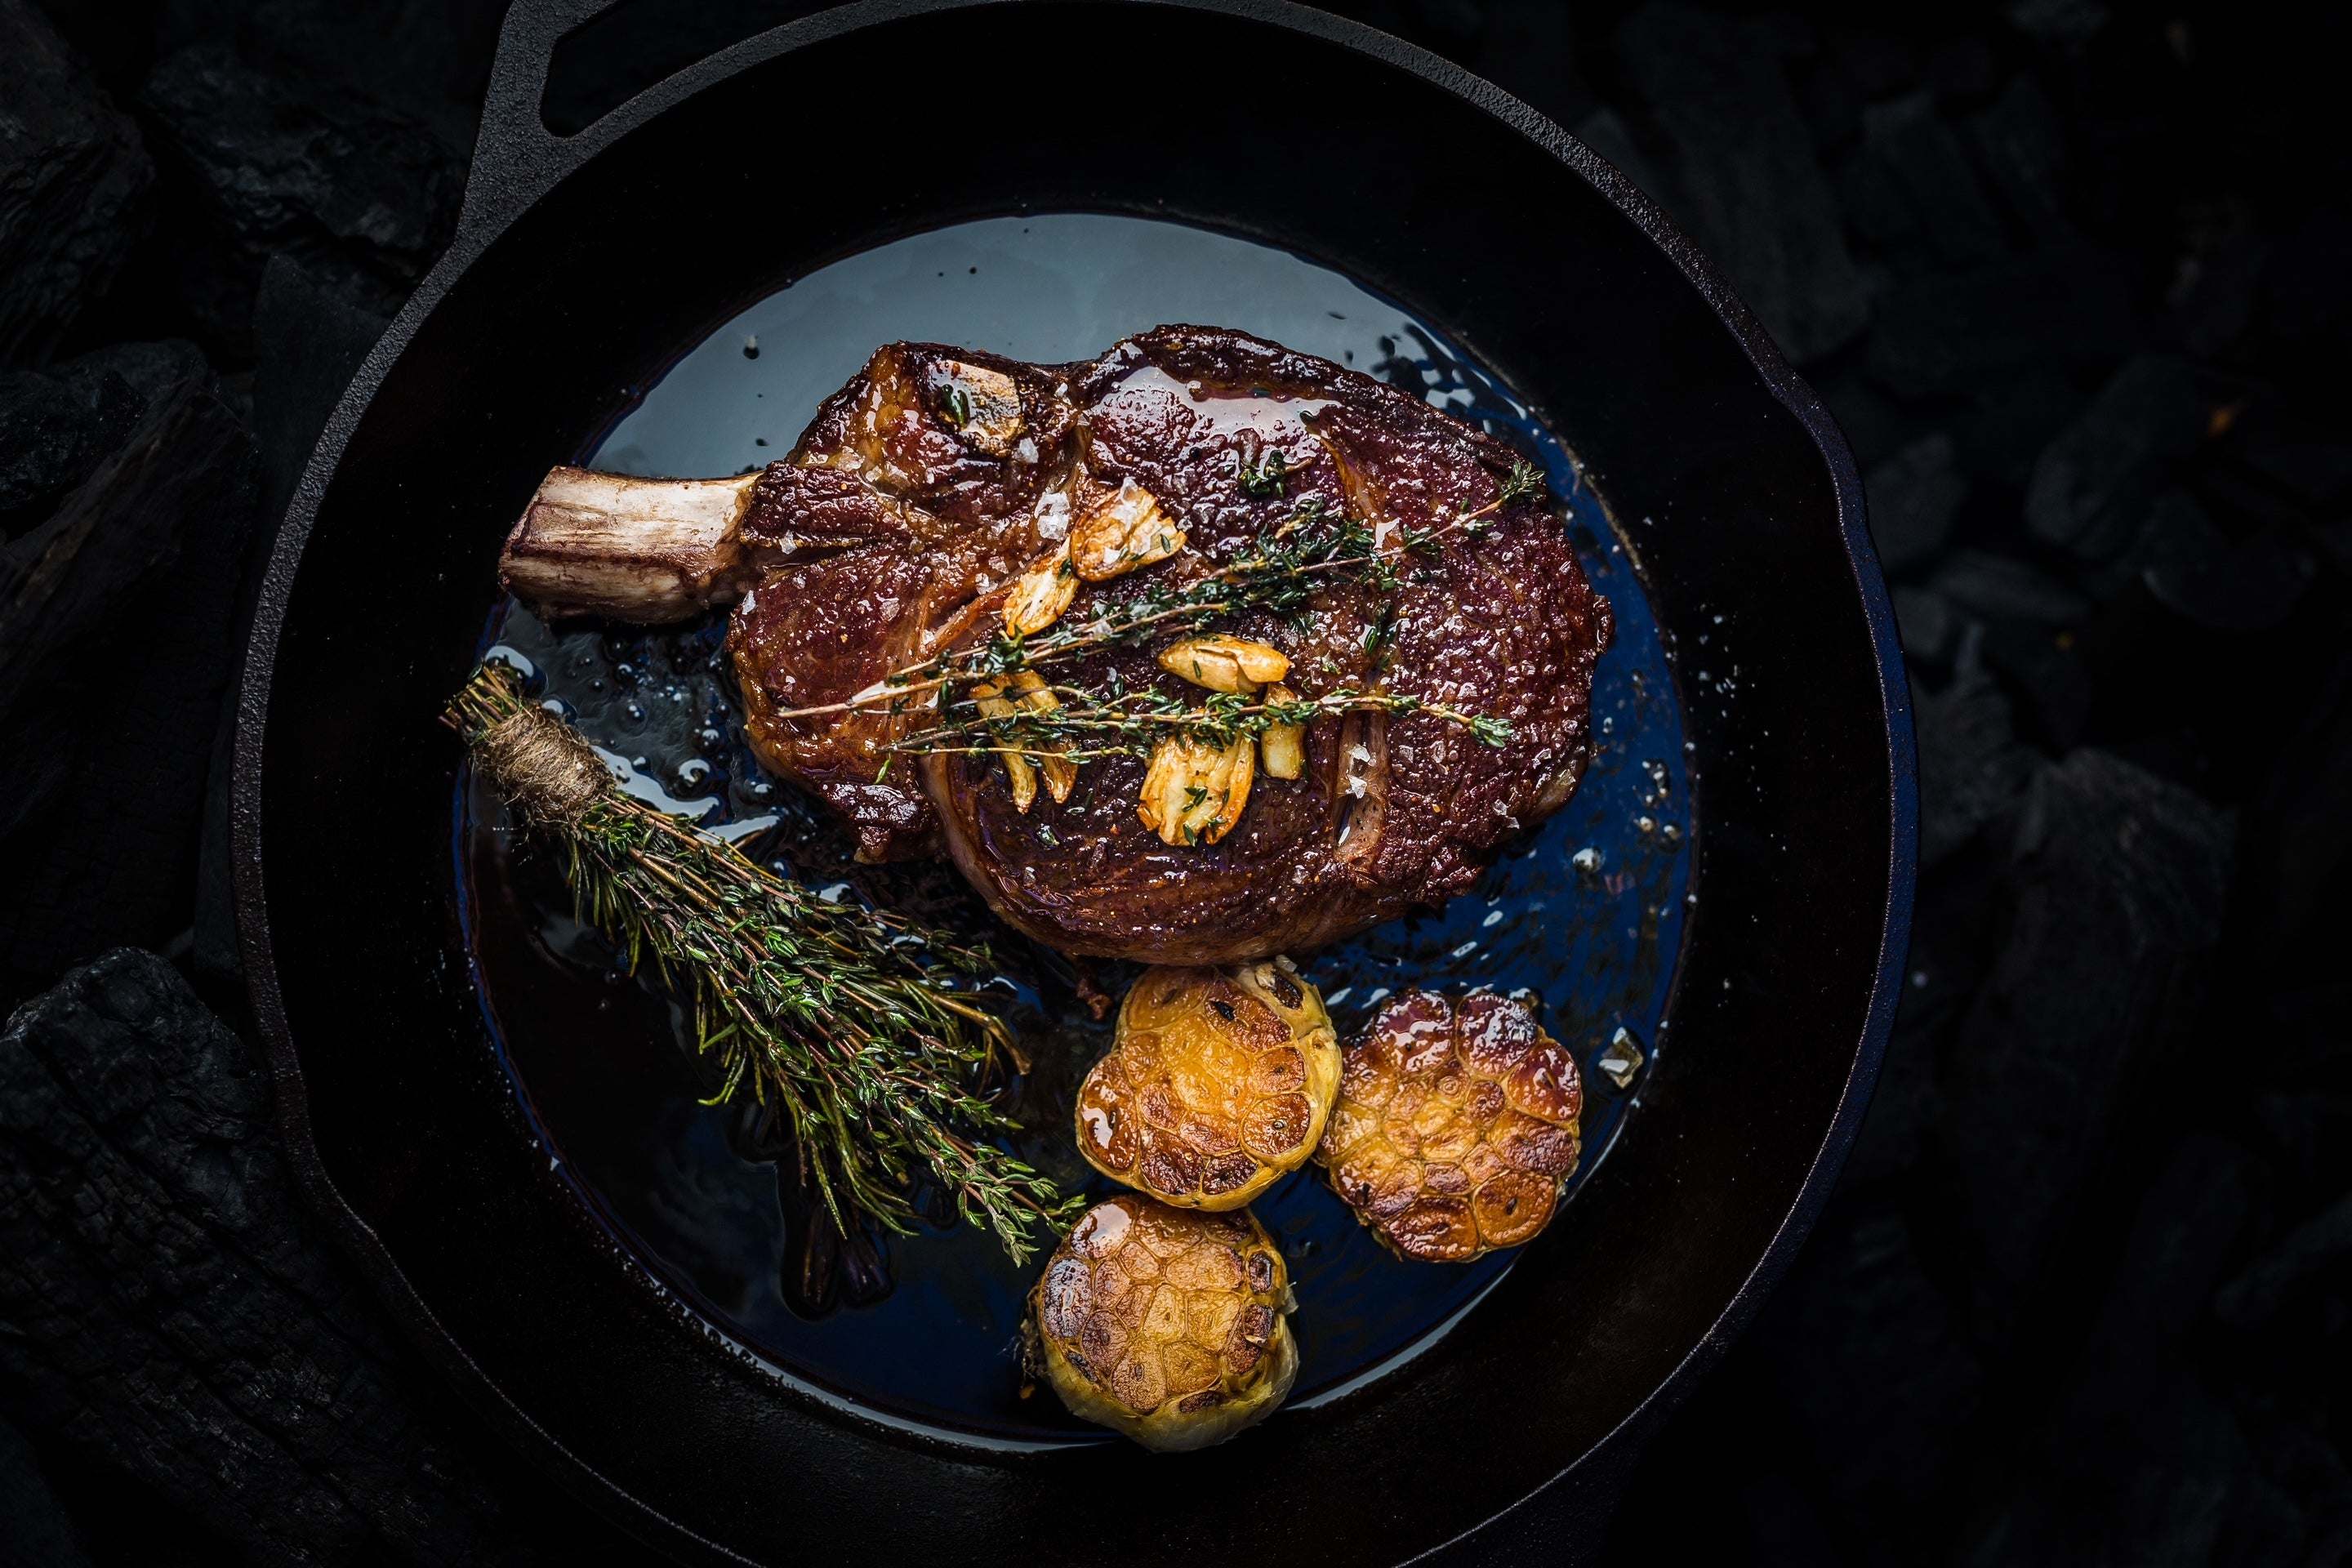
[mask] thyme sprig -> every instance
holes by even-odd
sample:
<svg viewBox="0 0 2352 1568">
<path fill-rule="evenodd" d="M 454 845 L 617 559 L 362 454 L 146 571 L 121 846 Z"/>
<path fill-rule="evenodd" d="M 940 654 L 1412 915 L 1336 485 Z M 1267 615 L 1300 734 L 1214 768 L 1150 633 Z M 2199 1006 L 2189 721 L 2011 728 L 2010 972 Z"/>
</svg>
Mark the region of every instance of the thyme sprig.
<svg viewBox="0 0 2352 1568">
<path fill-rule="evenodd" d="M 1382 532 L 1372 525 L 1309 496 L 1302 498 L 1284 523 L 1260 535 L 1252 553 L 1182 587 L 1159 583 L 1087 619 L 1025 637 L 998 632 L 984 641 L 902 668 L 845 700 L 784 710 L 779 719 L 806 718 L 861 710 L 908 712 L 909 700 L 955 685 L 1038 668 L 1106 647 L 1140 645 L 1163 633 L 1185 634 L 1252 609 L 1293 616 L 1306 610 L 1328 580 L 1361 577 L 1386 598 L 1402 584 L 1395 560 L 1382 550 Z M 1543 483 L 1541 471 L 1517 459 L 1494 500 L 1432 527 L 1394 531 L 1397 555 L 1436 554 L 1456 535 L 1473 539 L 1490 526 L 1495 514 L 1538 493 Z"/>
<path fill-rule="evenodd" d="M 1074 687 L 1051 687 L 1063 705 L 1055 709 L 1021 708 L 1010 715 L 986 716 L 971 698 L 943 702 L 939 722 L 904 736 L 888 747 L 892 752 L 921 755 L 944 752 L 1013 753 L 1033 758 L 1053 753 L 1074 763 L 1119 755 L 1148 759 L 1159 740 L 1177 733 L 1223 749 L 1237 738 L 1255 739 L 1276 725 L 1304 725 L 1319 715 L 1352 712 L 1427 713 L 1460 725 L 1483 744 L 1500 747 L 1512 733 L 1508 722 L 1411 694 L 1342 689 L 1317 697 L 1285 701 L 1255 700 L 1242 694 L 1211 693 L 1196 704 L 1193 693 L 1171 694 L 1157 686 L 1106 696 Z"/>
<path fill-rule="evenodd" d="M 1016 1129 L 983 1091 L 1003 1058 L 1018 1058 L 1010 1032 L 973 989 L 996 971 L 989 948 L 845 900 L 837 903 L 769 873 L 735 848 L 617 789 L 606 766 L 571 728 L 527 700 L 511 669 L 482 664 L 444 712 L 520 819 L 561 847 L 580 919 L 614 942 L 632 973 L 649 961 L 658 980 L 692 1008 L 699 1049 L 716 1057 L 723 1081 L 708 1104 L 742 1098 L 776 1109 L 791 1129 L 803 1173 L 844 1235 L 861 1218 L 905 1234 L 917 1213 L 910 1189 L 919 1179 L 939 1184 L 965 1220 L 987 1226 L 1017 1263 L 1071 1222 L 1084 1200 L 1062 1197 L 1051 1181 L 991 1141 Z"/>
</svg>

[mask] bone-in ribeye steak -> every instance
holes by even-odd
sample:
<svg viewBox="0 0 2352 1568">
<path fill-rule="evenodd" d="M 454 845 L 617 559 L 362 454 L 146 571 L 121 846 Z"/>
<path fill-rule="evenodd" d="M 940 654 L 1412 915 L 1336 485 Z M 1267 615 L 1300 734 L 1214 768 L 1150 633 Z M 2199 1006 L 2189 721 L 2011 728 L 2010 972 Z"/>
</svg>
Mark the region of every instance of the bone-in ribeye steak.
<svg viewBox="0 0 2352 1568">
<path fill-rule="evenodd" d="M 735 601 L 730 641 L 754 748 L 767 767 L 814 792 L 855 828 L 869 860 L 947 851 L 1004 920 L 1061 951 L 1165 963 L 1222 963 L 1307 950 L 1464 890 L 1507 837 L 1566 803 L 1586 762 L 1591 666 L 1611 637 L 1610 608 L 1581 574 L 1559 518 L 1540 493 L 1496 509 L 1517 455 L 1502 443 L 1366 375 L 1231 331 L 1171 325 L 1127 340 L 1093 363 L 1042 367 L 939 345 L 892 343 L 822 407 L 789 458 L 752 475 L 715 481 L 642 481 L 557 469 L 515 529 L 500 564 L 507 586 L 542 612 L 662 622 Z M 897 670 L 995 635 L 1022 575 L 1155 502 L 1157 538 L 1181 528 L 1182 547 L 1159 560 L 1082 571 L 1058 627 L 1082 626 L 1147 591 L 1194 584 L 1257 551 L 1262 535 L 1355 521 L 1370 527 L 1394 582 L 1359 572 L 1324 575 L 1306 612 L 1244 611 L 1201 629 L 1270 645 L 1290 659 L 1284 682 L 1299 700 L 1344 691 L 1408 693 L 1511 726 L 1499 748 L 1433 712 L 1323 714 L 1308 724 L 1297 777 L 1255 776 L 1238 820 L 1213 842 L 1169 844 L 1138 816 L 1147 763 L 1123 754 L 1084 761 L 1065 800 L 1034 789 L 1024 811 L 998 759 L 942 752 L 885 765 L 891 743 L 935 719 L 874 710 L 791 718 L 792 710 L 844 702 Z M 1055 685 L 1206 696 L 1156 663 L 1157 643 L 1097 650 L 1052 667 Z M 1408 538 L 1433 530 L 1441 544 L 1411 551 Z"/>
</svg>

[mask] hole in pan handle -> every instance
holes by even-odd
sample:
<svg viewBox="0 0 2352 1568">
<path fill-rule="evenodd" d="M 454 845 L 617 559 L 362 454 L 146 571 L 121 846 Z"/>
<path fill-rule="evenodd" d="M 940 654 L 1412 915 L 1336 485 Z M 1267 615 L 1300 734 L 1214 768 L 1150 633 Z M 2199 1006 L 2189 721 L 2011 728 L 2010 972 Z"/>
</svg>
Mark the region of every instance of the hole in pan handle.
<svg viewBox="0 0 2352 1568">
<path fill-rule="evenodd" d="M 587 151 L 551 132 L 542 121 L 541 105 L 555 48 L 564 37 L 615 5 L 621 0 L 514 0 L 501 24 L 453 251 L 475 249 L 583 158 Z"/>
</svg>

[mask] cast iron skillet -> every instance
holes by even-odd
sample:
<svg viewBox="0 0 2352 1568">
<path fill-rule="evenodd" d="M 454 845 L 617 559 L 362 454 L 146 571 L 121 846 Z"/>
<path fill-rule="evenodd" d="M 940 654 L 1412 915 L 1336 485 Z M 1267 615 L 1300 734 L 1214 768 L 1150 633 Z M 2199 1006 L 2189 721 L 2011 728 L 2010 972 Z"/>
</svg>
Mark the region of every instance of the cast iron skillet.
<svg viewBox="0 0 2352 1568">
<path fill-rule="evenodd" d="M 234 792 L 242 941 L 289 1138 L 316 1200 L 438 1363 L 509 1436 L 627 1528 L 688 1560 L 952 1562 L 1554 1560 L 1597 1537 L 1634 1448 L 1753 1313 L 1816 1214 L 1859 1124 L 1891 1020 L 1910 912 L 1916 808 L 1906 687 L 1850 455 L 1824 411 L 1713 270 L 1623 177 L 1521 103 L 1397 39 L 1274 0 L 1132 5 L 869 0 L 782 26 L 683 71 L 569 140 L 548 133 L 537 109 L 552 46 L 610 0 L 520 0 L 507 20 L 458 238 L 368 361 L 319 445 L 280 536 L 247 657 Z M 668 355 L 782 277 L 901 233 L 1024 206 L 1187 218 L 1320 258 L 1443 325 L 1548 416 L 1626 525 L 1670 646 L 1705 630 L 1742 671 L 1736 702 L 1680 675 L 1696 795 L 1695 895 L 1659 1070 L 1619 1147 L 1540 1244 L 1441 1345 L 1355 1396 L 1276 1420 L 1244 1441 L 1172 1462 L 1118 1445 L 998 1455 L 891 1429 L 798 1396 L 711 1341 L 614 1250 L 530 1142 L 471 988 L 456 921 L 450 806 L 457 749 L 435 719 L 475 649 L 501 536 L 541 476 Z"/>
</svg>

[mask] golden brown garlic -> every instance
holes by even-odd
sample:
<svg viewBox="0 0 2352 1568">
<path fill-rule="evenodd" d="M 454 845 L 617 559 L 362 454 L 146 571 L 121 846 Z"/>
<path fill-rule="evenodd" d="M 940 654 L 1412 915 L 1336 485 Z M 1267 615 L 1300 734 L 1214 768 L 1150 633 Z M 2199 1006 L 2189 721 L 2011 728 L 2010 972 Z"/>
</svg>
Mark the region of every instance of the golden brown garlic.
<svg viewBox="0 0 2352 1568">
<path fill-rule="evenodd" d="M 1322 1135 L 1339 1078 L 1340 1059 L 1334 1029 L 1315 988 L 1293 972 L 1271 962 L 1220 969 L 1153 968 L 1137 981 L 1121 1005 L 1112 1049 L 1090 1070 L 1079 1091 L 1076 1116 L 1077 1142 L 1087 1160 L 1108 1176 L 1173 1204 L 1218 1211 L 1239 1208 L 1310 1157 Z"/>
<path fill-rule="evenodd" d="M 1219 692 L 1254 694 L 1267 683 L 1281 680 L 1290 668 L 1290 659 L 1268 644 L 1219 634 L 1183 637 L 1156 655 L 1160 667 L 1192 683 Z"/>
<path fill-rule="evenodd" d="M 1237 825 L 1245 807 L 1255 771 L 1255 748 L 1248 736 L 1240 734 L 1222 747 L 1190 736 L 1167 736 L 1156 743 L 1139 795 L 1139 817 L 1171 846 L 1213 845 Z"/>
<path fill-rule="evenodd" d="M 1167 514 L 1151 493 L 1128 478 L 1115 492 L 1098 496 L 1087 505 L 1070 531 L 1071 556 L 1077 575 L 1090 582 L 1106 581 L 1165 559 L 1185 546 L 1186 531 Z"/>
<path fill-rule="evenodd" d="M 1344 1051 L 1339 1099 L 1316 1154 L 1340 1196 L 1382 1243 L 1407 1258 L 1464 1262 L 1487 1251 L 1525 1244 L 1548 1225 L 1580 1153 L 1580 1080 L 1574 1061 L 1539 1026 L 1523 1003 L 1486 992 L 1457 998 L 1416 990 L 1389 1001 Z"/>
<path fill-rule="evenodd" d="M 1031 1358 L 1073 1414 L 1112 1428 L 1157 1451 L 1184 1451 L 1219 1443 L 1273 1412 L 1297 1376 L 1297 1353 L 1286 1316 L 1293 1308 L 1286 1268 L 1267 1233 L 1246 1213 L 1211 1215 L 1171 1207 L 1139 1195 L 1120 1194 L 1088 1210 L 1055 1251 L 1030 1298 Z"/>
</svg>

